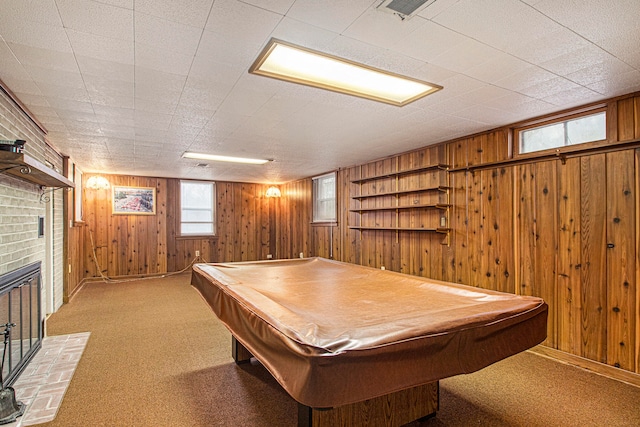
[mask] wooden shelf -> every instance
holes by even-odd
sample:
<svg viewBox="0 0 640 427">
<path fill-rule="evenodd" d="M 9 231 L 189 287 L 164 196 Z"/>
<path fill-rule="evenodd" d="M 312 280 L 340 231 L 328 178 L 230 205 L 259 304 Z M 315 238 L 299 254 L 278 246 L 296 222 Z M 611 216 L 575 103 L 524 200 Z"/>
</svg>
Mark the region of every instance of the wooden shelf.
<svg viewBox="0 0 640 427">
<path fill-rule="evenodd" d="M 29 182 L 45 187 L 68 188 L 74 188 L 74 183 L 62 175 L 31 157 L 23 153 L 18 153 L 0 150 L 0 172 L 8 174 Z"/>
<path fill-rule="evenodd" d="M 407 217 L 413 210 L 438 209 L 445 210 L 441 218 L 440 225 L 449 225 L 450 195 L 450 189 L 448 175 L 449 166 L 444 164 L 437 164 L 404 170 L 400 170 L 397 160 L 395 172 L 366 177 L 352 180 L 351 183 L 359 185 L 361 193 L 363 183 L 382 179 L 395 178 L 395 191 L 385 191 L 373 194 L 360 194 L 350 198 L 359 202 L 359 208 L 350 209 L 349 211 L 358 214 L 357 225 L 349 226 L 349 229 L 363 231 L 371 230 L 401 232 L 428 232 L 446 234 L 442 244 L 450 245 L 449 235 L 452 229 L 445 227 L 400 227 L 399 223 L 406 223 Z M 446 199 L 445 203 L 418 203 L 407 205 L 410 201 L 400 200 L 400 195 L 424 193 L 438 191 L 445 193 Z M 409 175 L 435 171 L 439 173 L 445 173 L 447 185 L 440 185 L 428 187 L 415 188 L 419 183 Z M 376 212 L 395 212 L 395 226 L 386 226 L 366 225 L 373 223 L 373 218 L 365 214 Z M 373 207 L 362 207 L 363 200 L 382 197 L 394 197 L 396 206 Z M 431 185 L 443 183 L 439 176 L 436 182 L 431 181 Z M 400 187 L 414 187 L 413 189 L 401 190 Z M 417 221 L 412 218 L 410 223 L 422 223 Z M 442 196 L 437 196 L 438 201 L 442 201 Z M 432 201 L 433 194 L 427 200 Z M 359 173 L 362 177 L 362 168 Z"/>
<path fill-rule="evenodd" d="M 368 181 L 401 176 L 421 172 L 425 172 L 431 170 L 448 170 L 449 166 L 444 164 L 434 164 L 436 165 L 431 165 L 410 169 L 389 173 L 367 177 L 351 180 L 352 183 L 360 183 Z"/>
<path fill-rule="evenodd" d="M 350 229 L 359 230 L 371 230 L 394 231 L 406 231 L 429 232 L 435 232 L 445 234 L 449 233 L 452 230 L 449 228 L 431 228 L 409 227 L 393 227 L 371 226 L 349 226 Z"/>
<path fill-rule="evenodd" d="M 387 196 L 392 196 L 408 194 L 425 192 L 432 191 L 438 191 L 445 192 L 451 189 L 450 187 L 444 186 L 439 186 L 437 187 L 431 187 L 419 189 L 403 190 L 394 191 L 374 194 L 353 196 L 352 199 L 363 200 L 361 199 L 372 198 Z"/>
<path fill-rule="evenodd" d="M 418 204 L 414 205 L 400 206 L 378 207 L 364 208 L 355 209 L 351 209 L 350 212 L 359 212 L 363 213 L 365 212 L 388 211 L 400 210 L 413 209 L 426 209 L 430 208 L 447 210 L 451 205 L 449 204 Z"/>
</svg>

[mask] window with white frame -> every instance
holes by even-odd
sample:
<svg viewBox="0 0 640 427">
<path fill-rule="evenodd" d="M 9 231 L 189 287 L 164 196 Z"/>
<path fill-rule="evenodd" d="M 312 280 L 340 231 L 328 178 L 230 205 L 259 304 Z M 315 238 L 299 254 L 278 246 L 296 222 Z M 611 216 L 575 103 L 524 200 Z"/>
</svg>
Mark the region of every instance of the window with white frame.
<svg viewBox="0 0 640 427">
<path fill-rule="evenodd" d="M 540 125 L 524 128 L 517 130 L 519 138 L 519 153 L 521 154 L 560 148 L 573 145 L 604 140 L 606 139 L 606 111 L 599 111 L 599 112 L 587 114 L 560 121 L 556 121 Z"/>
<path fill-rule="evenodd" d="M 332 172 L 312 179 L 313 183 L 313 222 L 337 222 L 336 199 L 336 173 Z"/>
<path fill-rule="evenodd" d="M 211 182 L 189 181 L 181 181 L 180 194 L 180 201 L 181 217 L 180 234 L 183 236 L 203 236 L 215 234 L 215 183 Z"/>
</svg>

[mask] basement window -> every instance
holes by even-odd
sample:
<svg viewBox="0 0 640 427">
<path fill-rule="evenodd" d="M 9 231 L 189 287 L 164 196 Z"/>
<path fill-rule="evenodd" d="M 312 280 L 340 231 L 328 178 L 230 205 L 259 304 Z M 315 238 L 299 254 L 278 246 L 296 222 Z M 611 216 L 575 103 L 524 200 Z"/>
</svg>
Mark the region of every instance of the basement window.
<svg viewBox="0 0 640 427">
<path fill-rule="evenodd" d="M 332 222 L 337 222 L 336 201 L 336 172 L 331 173 L 316 177 L 312 179 L 313 183 L 313 223 Z"/>
<path fill-rule="evenodd" d="M 215 193 L 215 183 L 211 182 L 189 181 L 180 181 L 180 234 L 183 236 L 210 236 L 215 234 L 215 211 L 214 207 Z"/>
<path fill-rule="evenodd" d="M 533 125 L 529 127 L 524 127 L 516 130 L 519 143 L 519 153 L 522 154 L 555 149 L 580 144 L 605 140 L 606 138 L 606 111 L 602 110 L 595 113 L 591 112 L 559 121 L 550 121 L 543 124 Z"/>
</svg>

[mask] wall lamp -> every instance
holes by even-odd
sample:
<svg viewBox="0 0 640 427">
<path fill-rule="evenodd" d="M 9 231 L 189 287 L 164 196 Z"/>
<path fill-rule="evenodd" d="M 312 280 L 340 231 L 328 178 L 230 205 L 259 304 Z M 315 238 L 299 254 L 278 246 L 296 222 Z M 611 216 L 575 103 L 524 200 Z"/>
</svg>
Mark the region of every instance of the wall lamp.
<svg viewBox="0 0 640 427">
<path fill-rule="evenodd" d="M 275 186 L 270 186 L 267 190 L 265 194 L 266 197 L 269 198 L 277 198 L 281 197 L 281 192 L 279 188 Z"/>
<path fill-rule="evenodd" d="M 105 177 L 98 175 L 94 176 L 89 177 L 87 181 L 85 186 L 90 189 L 101 190 L 107 189 L 111 186 L 109 182 Z"/>
</svg>

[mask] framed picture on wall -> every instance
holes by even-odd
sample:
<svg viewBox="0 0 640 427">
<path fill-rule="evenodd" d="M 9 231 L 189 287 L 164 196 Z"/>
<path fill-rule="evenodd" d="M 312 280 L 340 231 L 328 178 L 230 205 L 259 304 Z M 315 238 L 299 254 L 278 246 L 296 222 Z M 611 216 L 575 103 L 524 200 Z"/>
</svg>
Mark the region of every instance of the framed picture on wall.
<svg viewBox="0 0 640 427">
<path fill-rule="evenodd" d="M 135 187 L 113 186 L 112 201 L 113 199 L 113 214 L 138 215 L 155 215 L 156 211 L 156 189 L 153 187 Z"/>
</svg>

